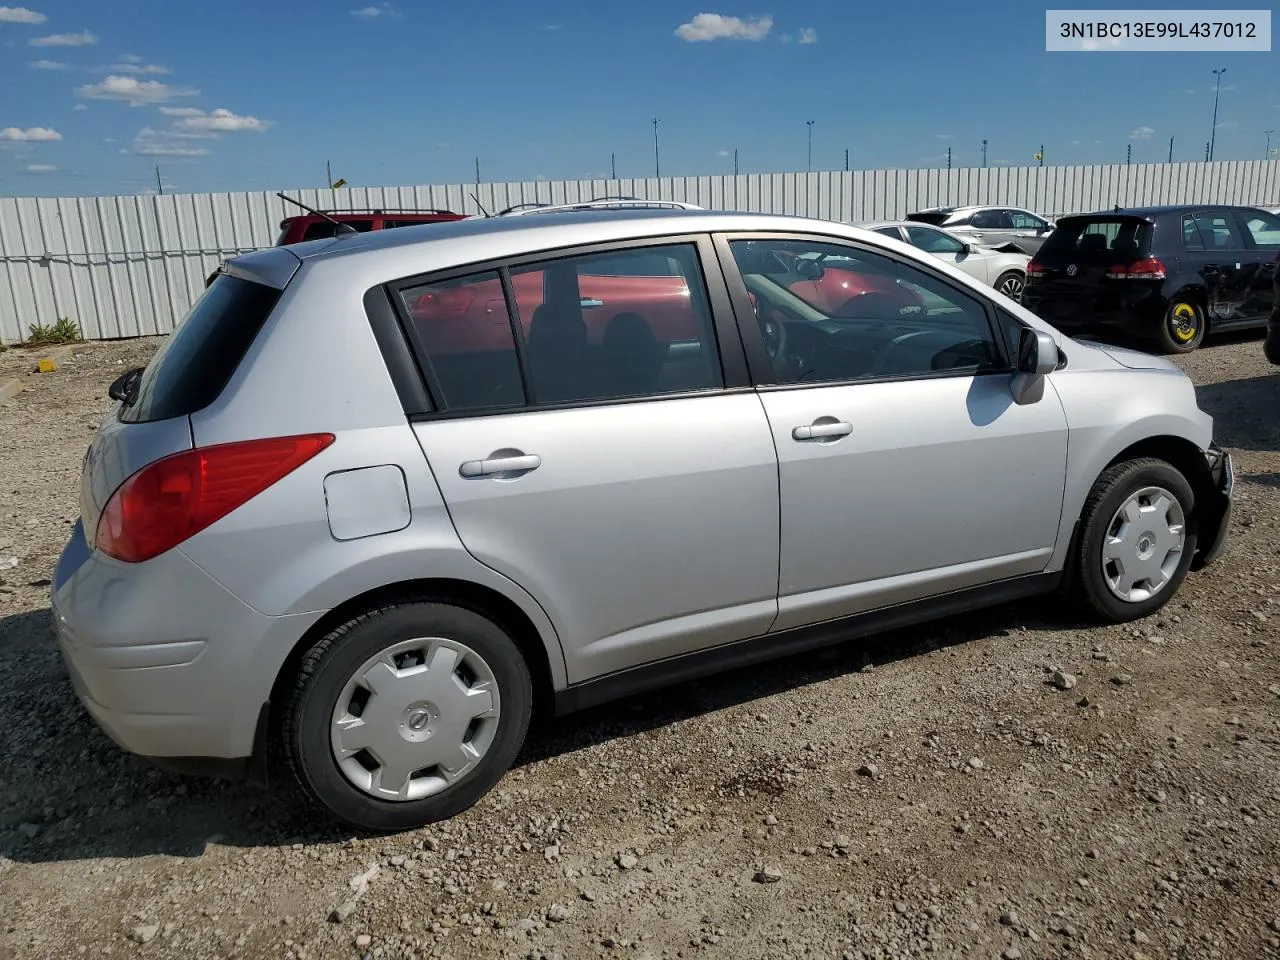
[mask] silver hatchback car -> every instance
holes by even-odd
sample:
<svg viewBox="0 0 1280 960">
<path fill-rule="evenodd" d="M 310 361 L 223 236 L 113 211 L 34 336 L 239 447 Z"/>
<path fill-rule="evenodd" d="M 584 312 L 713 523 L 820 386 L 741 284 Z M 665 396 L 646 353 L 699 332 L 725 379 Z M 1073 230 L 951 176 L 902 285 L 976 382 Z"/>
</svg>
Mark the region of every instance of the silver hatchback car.
<svg viewBox="0 0 1280 960">
<path fill-rule="evenodd" d="M 307 794 L 338 818 L 368 830 L 401 830 L 458 813 L 489 791 L 517 756 L 535 708 L 565 712 L 710 673 L 1030 594 L 1066 592 L 1102 622 L 1138 619 L 1168 603 L 1186 574 L 1219 556 L 1228 531 L 1233 471 L 1185 374 L 1160 357 L 1073 341 L 991 288 L 904 242 L 832 222 L 745 213 L 632 209 L 498 217 L 347 236 L 258 251 L 227 262 L 151 363 L 112 384 L 117 403 L 85 455 L 79 521 L 51 584 L 56 634 L 75 689 L 95 720 L 122 747 L 174 770 L 265 778 L 286 764 Z"/>
</svg>

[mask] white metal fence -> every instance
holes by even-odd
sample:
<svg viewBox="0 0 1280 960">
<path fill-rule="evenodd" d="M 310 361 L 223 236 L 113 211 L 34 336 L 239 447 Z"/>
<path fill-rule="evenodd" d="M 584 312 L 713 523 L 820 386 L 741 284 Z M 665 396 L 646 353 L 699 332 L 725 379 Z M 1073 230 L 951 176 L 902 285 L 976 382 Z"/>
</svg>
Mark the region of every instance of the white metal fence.
<svg viewBox="0 0 1280 960">
<path fill-rule="evenodd" d="M 1155 203 L 1280 203 L 1280 161 L 1096 166 L 889 170 L 504 183 L 285 191 L 303 202 L 328 209 L 442 208 L 472 215 L 530 201 L 571 202 L 608 194 L 682 200 L 711 208 L 782 213 L 838 220 L 866 220 L 899 217 L 927 205 L 993 202 L 1021 206 L 1050 215 Z M 168 332 L 202 290 L 205 278 L 224 258 L 273 244 L 282 217 L 301 212 L 269 192 L 67 198 L 0 198 L 0 340 L 25 340 L 32 324 L 49 324 L 69 316 L 89 339 L 110 339 Z"/>
</svg>

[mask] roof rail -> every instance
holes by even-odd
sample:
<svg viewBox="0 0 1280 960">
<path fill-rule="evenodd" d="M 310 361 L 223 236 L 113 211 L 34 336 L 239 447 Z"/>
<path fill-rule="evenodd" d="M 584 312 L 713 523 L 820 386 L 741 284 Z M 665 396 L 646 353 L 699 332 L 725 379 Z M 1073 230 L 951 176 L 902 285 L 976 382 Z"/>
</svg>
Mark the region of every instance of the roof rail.
<svg viewBox="0 0 1280 960">
<path fill-rule="evenodd" d="M 458 215 L 455 211 L 439 208 L 378 208 L 367 207 L 363 208 L 327 209 L 318 210 L 317 212 L 332 215 L 369 215 L 392 214 L 439 214 Z"/>
<path fill-rule="evenodd" d="M 515 216 L 553 212 L 566 212 L 602 209 L 632 209 L 655 208 L 687 210 L 701 210 L 705 208 L 692 204 L 678 201 L 652 200 L 626 196 L 627 197 L 602 197 L 580 202 L 559 204 L 544 204 L 532 203 L 516 205 L 500 212 L 497 216 Z"/>
</svg>

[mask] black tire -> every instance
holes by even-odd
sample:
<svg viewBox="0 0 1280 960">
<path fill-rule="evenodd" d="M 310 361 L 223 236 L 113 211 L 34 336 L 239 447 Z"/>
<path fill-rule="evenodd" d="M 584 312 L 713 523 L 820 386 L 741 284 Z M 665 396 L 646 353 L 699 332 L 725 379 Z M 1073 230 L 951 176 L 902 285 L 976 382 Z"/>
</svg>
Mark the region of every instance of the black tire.
<svg viewBox="0 0 1280 960">
<path fill-rule="evenodd" d="M 1280 312 L 1270 320 L 1267 326 L 1263 347 L 1266 359 L 1273 365 L 1280 365 Z"/>
<path fill-rule="evenodd" d="M 1107 469 L 1096 481 L 1084 505 L 1079 533 L 1070 562 L 1069 585 L 1071 599 L 1102 620 L 1111 623 L 1121 623 L 1146 617 L 1158 610 L 1175 595 L 1191 564 L 1196 548 L 1196 524 L 1194 491 L 1184 475 L 1168 462 L 1154 458 L 1140 458 L 1119 463 Z M 1174 573 L 1166 584 L 1153 595 L 1143 600 L 1130 602 L 1119 598 L 1107 584 L 1102 555 L 1103 545 L 1113 517 L 1129 497 L 1148 486 L 1157 486 L 1171 493 L 1178 501 L 1184 515 L 1185 535 L 1182 555 Z"/>
<path fill-rule="evenodd" d="M 1202 343 L 1208 328 L 1205 310 L 1197 301 L 1186 295 L 1177 295 L 1171 300 L 1160 325 L 1157 335 L 1157 341 L 1161 350 L 1169 354 L 1185 354 L 1196 350 Z"/>
<path fill-rule="evenodd" d="M 411 601 L 386 604 L 363 613 L 326 634 L 305 654 L 282 714 L 281 737 L 287 762 L 306 796 L 339 819 L 362 830 L 385 832 L 412 829 L 454 816 L 470 807 L 492 788 L 516 759 L 529 726 L 533 696 L 530 670 L 515 642 L 501 627 L 477 611 L 439 602 Z M 465 644 L 485 660 L 497 682 L 501 707 L 494 739 L 475 767 L 453 784 L 431 796 L 415 800 L 381 800 L 354 786 L 341 771 L 330 747 L 330 728 L 333 711 L 344 686 L 361 664 L 394 643 L 422 636 L 442 636 Z"/>
<path fill-rule="evenodd" d="M 1023 290 L 1025 286 L 1025 274 L 1016 270 L 1008 270 L 998 276 L 993 286 L 995 290 L 1008 296 L 1016 302 L 1021 302 Z M 1016 283 L 1016 293 L 1005 291 L 1005 284 Z"/>
</svg>

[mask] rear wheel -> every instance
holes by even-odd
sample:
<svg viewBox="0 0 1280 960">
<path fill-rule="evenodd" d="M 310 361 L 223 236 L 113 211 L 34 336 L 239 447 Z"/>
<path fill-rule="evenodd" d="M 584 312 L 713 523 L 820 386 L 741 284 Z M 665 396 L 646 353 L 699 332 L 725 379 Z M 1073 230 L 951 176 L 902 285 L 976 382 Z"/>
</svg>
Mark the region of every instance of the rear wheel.
<svg viewBox="0 0 1280 960">
<path fill-rule="evenodd" d="M 993 288 L 1016 302 L 1020 303 L 1025 283 L 1025 274 L 1015 270 L 1011 270 L 1003 273 L 998 277 Z"/>
<path fill-rule="evenodd" d="M 1076 599 L 1104 621 L 1118 623 L 1145 617 L 1159 609 L 1175 594 L 1190 566 L 1196 548 L 1193 490 L 1185 476 L 1168 462 L 1150 457 L 1120 463 L 1103 472 L 1096 482 L 1084 506 L 1073 562 L 1072 589 Z"/>
<path fill-rule="evenodd" d="M 471 806 L 499 780 L 515 759 L 528 729 L 533 690 L 529 670 L 516 644 L 496 623 L 471 610 L 437 602 L 407 602 L 386 605 L 363 613 L 327 634 L 305 655 L 284 713 L 283 740 L 286 756 L 304 792 L 333 815 L 358 828 L 380 831 L 404 830 L 453 816 Z"/>
<path fill-rule="evenodd" d="M 1159 330 L 1158 339 L 1161 348 L 1168 353 L 1188 353 L 1198 348 L 1204 339 L 1207 327 L 1204 309 L 1196 302 L 1184 296 L 1177 296 L 1170 302 Z"/>
</svg>

